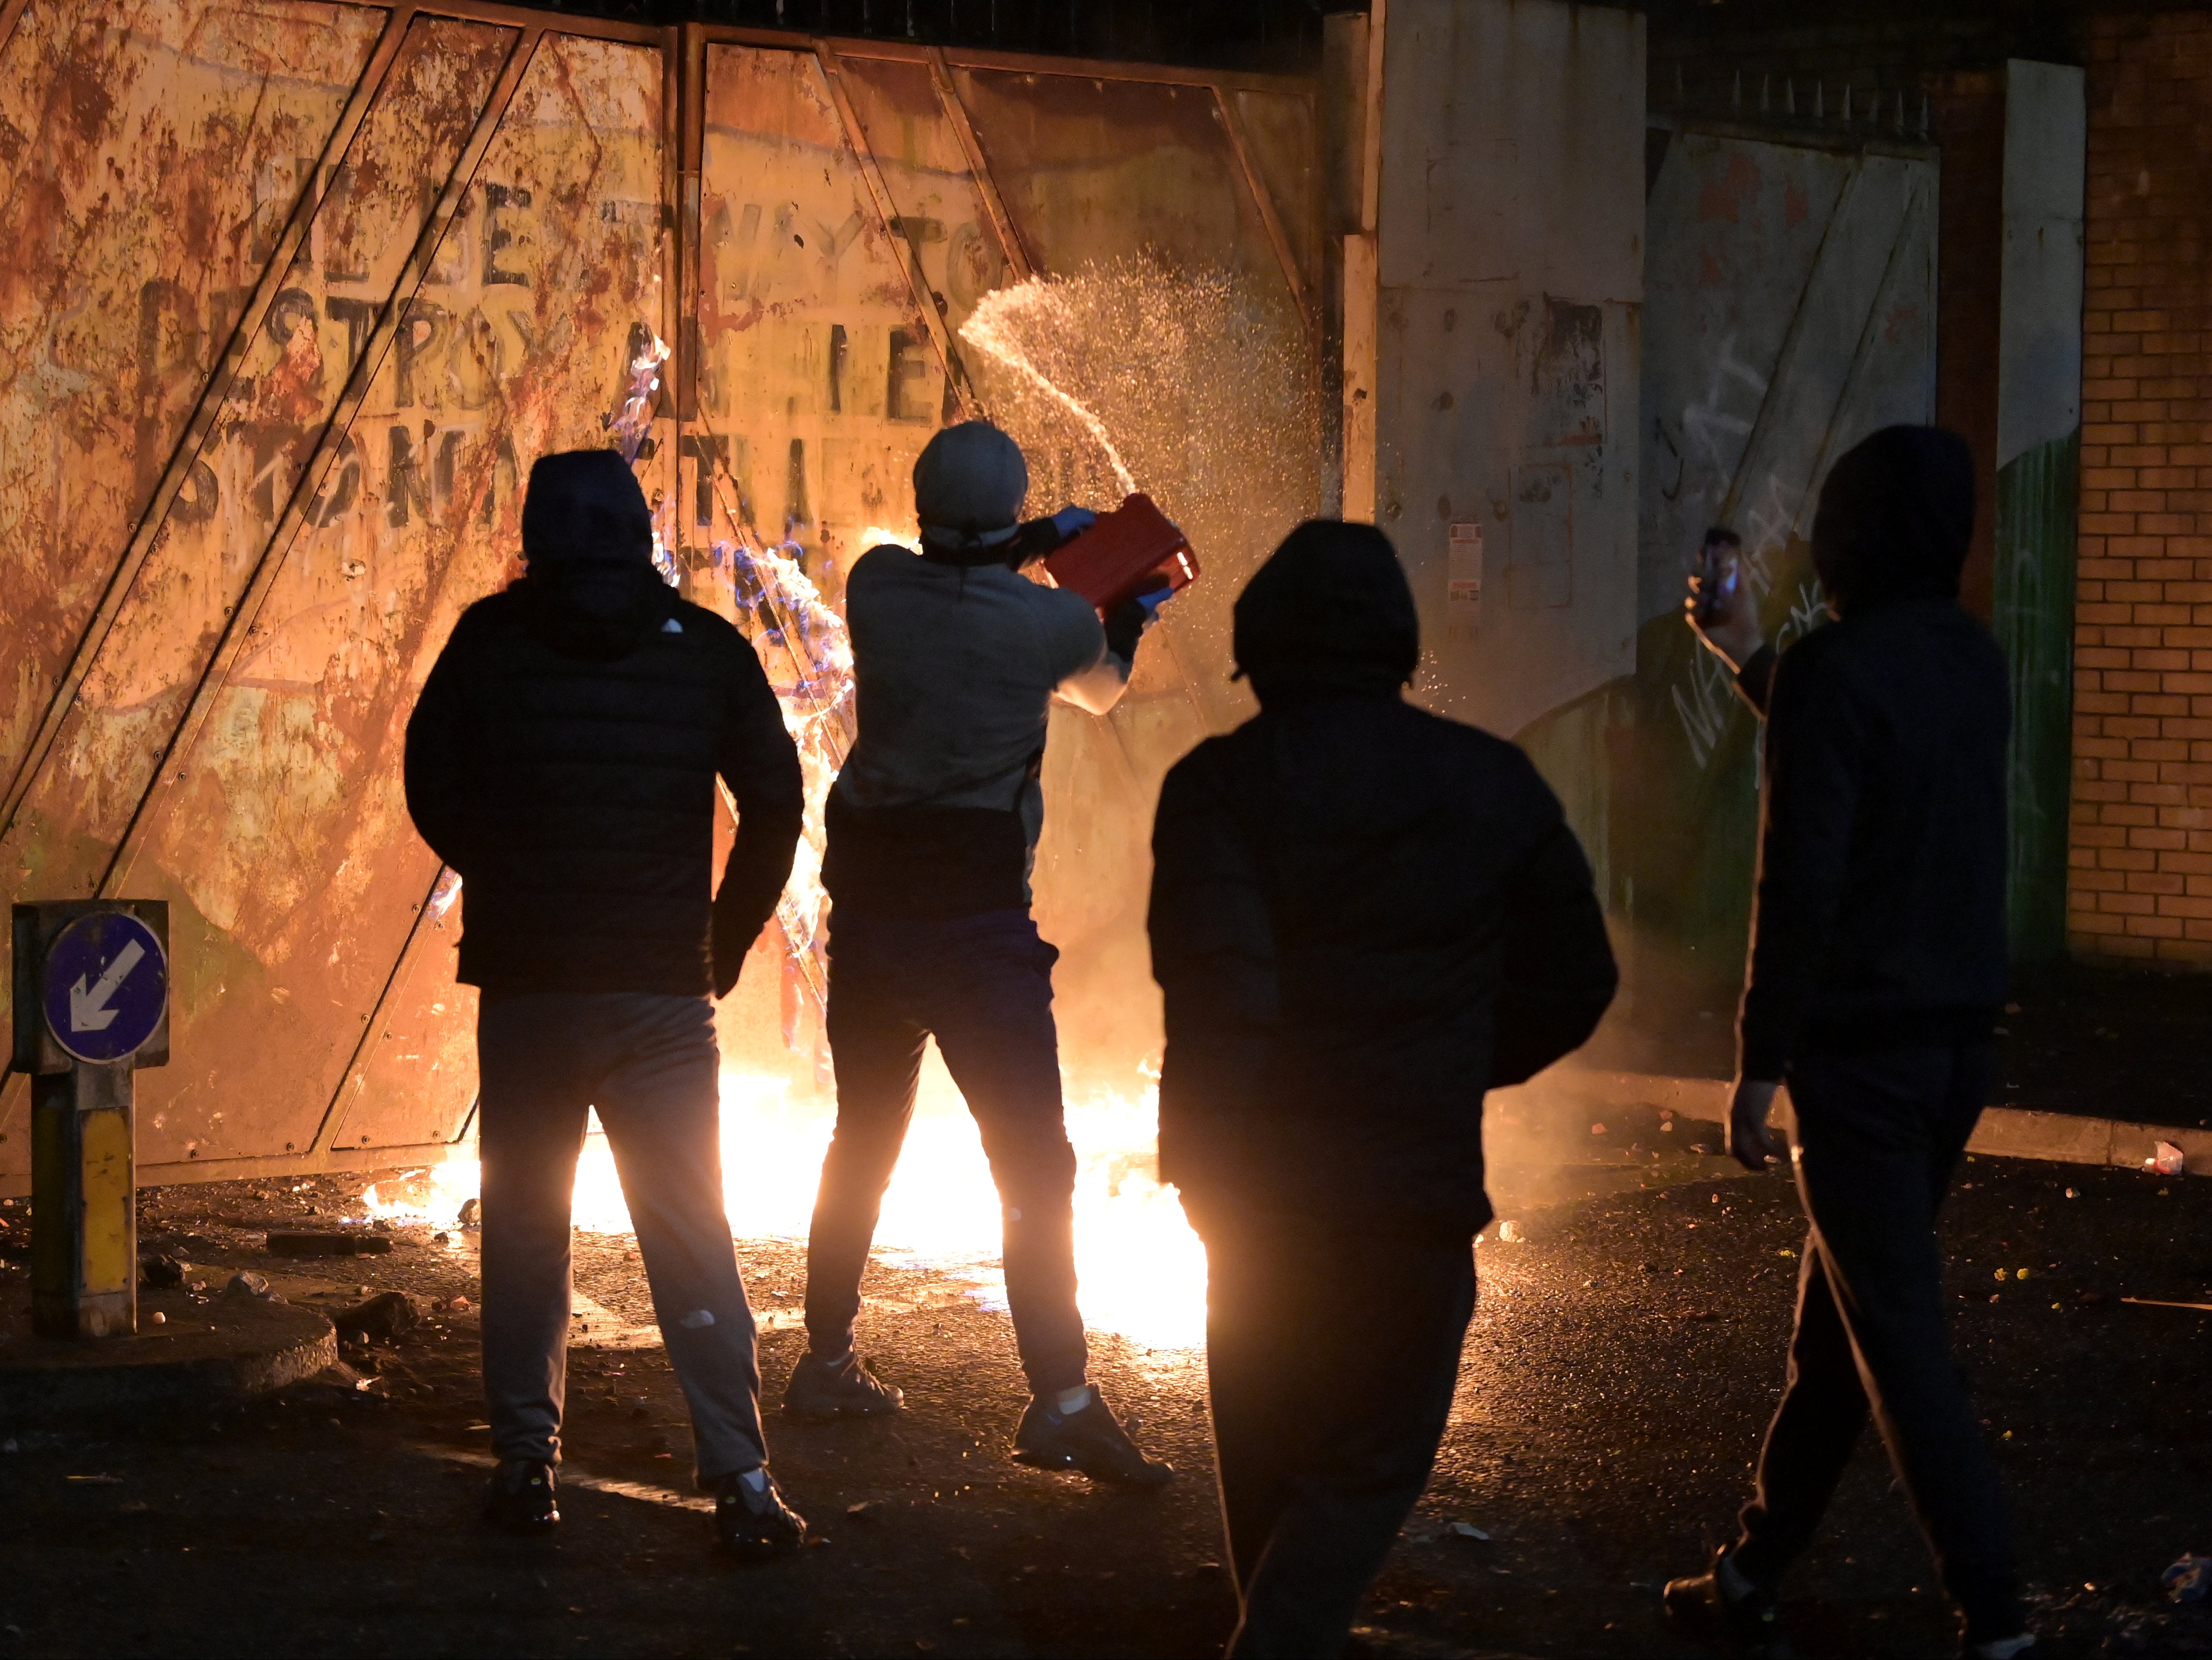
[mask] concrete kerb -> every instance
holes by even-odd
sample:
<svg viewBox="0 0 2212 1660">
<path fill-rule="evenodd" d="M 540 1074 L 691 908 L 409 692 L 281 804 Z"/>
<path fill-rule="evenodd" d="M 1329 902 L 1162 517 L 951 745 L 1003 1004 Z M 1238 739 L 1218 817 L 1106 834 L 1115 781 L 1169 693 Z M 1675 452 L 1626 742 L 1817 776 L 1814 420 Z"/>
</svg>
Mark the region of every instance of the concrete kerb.
<svg viewBox="0 0 2212 1660">
<path fill-rule="evenodd" d="M 139 1330 L 137 1335 L 76 1340 L 39 1337 L 30 1331 L 27 1310 L 0 1314 L 0 1427 L 17 1429 L 90 1419 L 162 1416 L 237 1404 L 291 1385 L 335 1365 L 338 1358 L 333 1326 L 324 1314 L 272 1299 L 224 1293 L 196 1303 L 189 1292 L 179 1291 L 141 1291 Z"/>
<path fill-rule="evenodd" d="M 2182 1151 L 2185 1174 L 2212 1177 L 2212 1130 L 2163 1126 L 1998 1105 L 1985 1108 L 1968 1150 L 1974 1154 L 2145 1170 L 2162 1141 Z M 1717 1123 L 1726 1120 L 1730 1086 L 1727 1081 L 1638 1073 L 1567 1069 L 1544 1082 L 1599 1108 L 1643 1106 Z"/>
</svg>

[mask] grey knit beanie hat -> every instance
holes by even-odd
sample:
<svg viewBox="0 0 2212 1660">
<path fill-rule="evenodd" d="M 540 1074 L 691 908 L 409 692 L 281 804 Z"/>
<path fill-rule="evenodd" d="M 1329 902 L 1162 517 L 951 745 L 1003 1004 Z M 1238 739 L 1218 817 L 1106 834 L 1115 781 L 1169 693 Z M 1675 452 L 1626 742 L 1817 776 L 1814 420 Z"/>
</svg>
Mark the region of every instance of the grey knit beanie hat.
<svg viewBox="0 0 2212 1660">
<path fill-rule="evenodd" d="M 1028 471 L 1020 449 L 1012 438 L 987 421 L 969 421 L 943 429 L 929 441 L 915 462 L 913 476 L 917 518 L 926 535 L 933 529 L 969 538 L 1014 526 L 1028 490 Z"/>
</svg>

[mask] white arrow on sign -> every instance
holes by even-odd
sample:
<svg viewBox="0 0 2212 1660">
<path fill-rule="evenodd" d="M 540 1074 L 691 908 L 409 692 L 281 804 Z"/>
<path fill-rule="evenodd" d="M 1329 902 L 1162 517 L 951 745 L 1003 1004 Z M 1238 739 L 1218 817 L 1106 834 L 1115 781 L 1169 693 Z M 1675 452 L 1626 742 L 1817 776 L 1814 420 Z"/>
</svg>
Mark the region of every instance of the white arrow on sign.
<svg viewBox="0 0 2212 1660">
<path fill-rule="evenodd" d="M 113 1023 L 119 1011 L 106 1006 L 146 952 L 136 939 L 128 941 L 96 983 L 87 988 L 87 976 L 81 976 L 70 993 L 71 1031 L 80 1033 L 104 1031 Z"/>
</svg>

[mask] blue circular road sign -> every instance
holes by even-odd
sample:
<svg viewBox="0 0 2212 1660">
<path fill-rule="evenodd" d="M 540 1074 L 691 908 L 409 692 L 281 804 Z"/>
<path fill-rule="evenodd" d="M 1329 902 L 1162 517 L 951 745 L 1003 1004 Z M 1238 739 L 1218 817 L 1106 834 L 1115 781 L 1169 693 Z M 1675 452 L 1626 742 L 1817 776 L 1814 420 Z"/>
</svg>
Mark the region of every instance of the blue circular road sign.
<svg viewBox="0 0 2212 1660">
<path fill-rule="evenodd" d="M 69 923 L 56 938 L 46 958 L 43 1006 L 50 1030 L 61 1048 L 81 1061 L 108 1064 L 125 1059 L 145 1044 L 161 1023 L 167 996 L 167 963 L 160 943 L 153 930 L 130 912 L 104 911 L 83 915 Z"/>
</svg>

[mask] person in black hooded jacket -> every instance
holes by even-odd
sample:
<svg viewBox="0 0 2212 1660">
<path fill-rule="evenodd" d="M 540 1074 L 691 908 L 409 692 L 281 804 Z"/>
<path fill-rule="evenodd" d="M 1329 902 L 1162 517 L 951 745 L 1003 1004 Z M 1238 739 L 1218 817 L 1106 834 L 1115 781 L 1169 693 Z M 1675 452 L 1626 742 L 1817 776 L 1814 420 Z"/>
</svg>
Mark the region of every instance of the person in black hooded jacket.
<svg viewBox="0 0 2212 1660">
<path fill-rule="evenodd" d="M 1821 489 L 1814 528 L 1814 562 L 1836 619 L 1778 654 L 1760 638 L 1754 606 L 1731 560 L 1695 577 L 1688 617 L 1708 646 L 1738 671 L 1738 690 L 1766 720 L 1761 839 L 1749 973 L 1740 1013 L 1731 1150 L 1753 1171 L 1789 1156 L 1809 1220 L 1786 1389 L 1770 1428 L 1740 1535 L 1705 1574 L 1669 1584 L 1666 1602 L 1681 1622 L 1753 1655 L 1782 1653 L 1774 1594 L 1785 1569 L 1807 1544 L 1871 1414 L 1966 1624 L 1964 1652 L 1978 1660 L 2007 1660 L 2027 1649 L 2008 1517 L 1972 1403 L 1948 1353 L 1936 1217 L 1991 1085 L 1993 1023 L 2006 995 L 2006 752 L 2011 699 L 2001 648 L 1956 599 L 1974 512 L 1972 457 L 1963 439 L 1938 429 L 1895 426 L 1876 433 L 1838 460 Z M 1785 1148 L 1767 1126 L 1769 1110 L 1786 1079 L 1795 1110 L 1794 1146 Z"/>
<path fill-rule="evenodd" d="M 1149 923 L 1154 972 L 1166 996 L 1158 1156 L 1209 1252 L 1208 1374 L 1224 1519 L 1243 1612 L 1232 1657 L 1333 1655 L 1344 1646 L 1359 1598 L 1425 1483 L 1446 1420 L 1475 1292 L 1472 1240 L 1492 1214 L 1485 1194 L 1480 1122 L 1486 1091 L 1522 1082 L 1583 1043 L 1612 1000 L 1617 975 L 1588 865 L 1553 793 L 1515 745 L 1404 702 L 1419 653 L 1413 600 L 1389 539 L 1373 526 L 1315 520 L 1297 527 L 1254 577 L 1234 606 L 1234 655 L 1262 704 L 1258 717 L 1199 746 L 1167 775 L 1157 814 Z"/>
<path fill-rule="evenodd" d="M 465 611 L 430 672 L 406 732 L 406 798 L 418 830 L 464 883 L 459 980 L 482 988 L 478 1033 L 485 1388 L 497 1469 L 487 1503 L 489 1518 L 522 1531 L 552 1528 L 569 1308 L 570 1195 L 589 1108 L 597 1107 L 621 1175 L 669 1353 L 692 1412 L 698 1479 L 717 1494 L 717 1525 L 725 1545 L 751 1555 L 796 1548 L 805 1529 L 768 1476 L 752 1319 L 733 1256 L 720 1171 L 718 1054 L 709 992 L 726 995 L 787 879 L 803 812 L 801 771 L 776 700 L 752 648 L 726 620 L 677 597 L 652 564 L 650 515 L 634 474 L 611 449 L 545 455 L 532 468 L 522 517 L 526 576 Z M 740 825 L 718 891 L 711 868 L 718 774 L 736 799 Z"/>
</svg>

